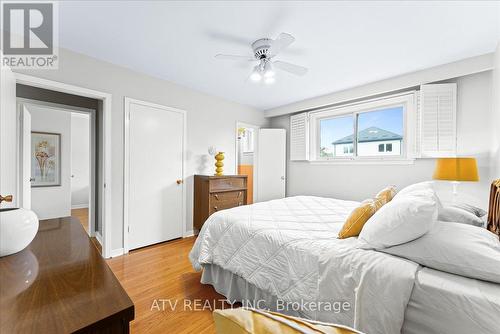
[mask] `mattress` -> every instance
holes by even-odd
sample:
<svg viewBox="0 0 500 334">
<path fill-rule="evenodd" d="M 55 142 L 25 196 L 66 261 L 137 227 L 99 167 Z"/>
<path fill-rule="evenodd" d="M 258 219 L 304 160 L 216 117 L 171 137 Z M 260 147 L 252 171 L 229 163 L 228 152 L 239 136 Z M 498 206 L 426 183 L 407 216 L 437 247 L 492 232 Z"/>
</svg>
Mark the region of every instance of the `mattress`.
<svg viewBox="0 0 500 334">
<path fill-rule="evenodd" d="M 445 333 L 456 334 L 485 334 L 500 333 L 500 285 L 493 283 L 464 277 L 427 268 L 423 268 L 418 271 L 411 297 L 406 310 L 403 334 L 441 334 Z"/>
</svg>

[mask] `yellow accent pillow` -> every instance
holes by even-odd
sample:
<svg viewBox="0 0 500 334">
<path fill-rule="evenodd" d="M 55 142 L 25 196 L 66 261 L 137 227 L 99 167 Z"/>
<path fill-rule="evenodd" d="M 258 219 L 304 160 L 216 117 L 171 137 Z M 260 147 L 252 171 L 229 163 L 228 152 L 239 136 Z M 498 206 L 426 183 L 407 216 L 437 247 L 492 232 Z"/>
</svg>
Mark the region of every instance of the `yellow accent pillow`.
<svg viewBox="0 0 500 334">
<path fill-rule="evenodd" d="M 376 200 L 382 200 L 384 205 L 391 201 L 395 195 L 396 193 L 396 187 L 394 186 L 388 186 L 386 187 L 380 191 L 379 191 L 375 197 Z"/>
<path fill-rule="evenodd" d="M 357 208 L 352 211 L 346 220 L 341 230 L 338 235 L 338 239 L 343 239 L 359 235 L 364 225 L 368 220 L 382 205 L 380 200 L 367 199 L 360 204 Z"/>
<path fill-rule="evenodd" d="M 375 208 L 375 212 L 378 211 L 381 207 L 387 203 L 385 199 L 381 198 L 377 198 L 373 199 L 373 200 Z"/>
<path fill-rule="evenodd" d="M 289 334 L 309 333 L 340 334 L 345 334 L 362 333 L 345 326 L 316 322 L 284 315 L 279 313 L 243 308 L 234 309 L 216 310 L 213 313 L 217 334 Z"/>
</svg>

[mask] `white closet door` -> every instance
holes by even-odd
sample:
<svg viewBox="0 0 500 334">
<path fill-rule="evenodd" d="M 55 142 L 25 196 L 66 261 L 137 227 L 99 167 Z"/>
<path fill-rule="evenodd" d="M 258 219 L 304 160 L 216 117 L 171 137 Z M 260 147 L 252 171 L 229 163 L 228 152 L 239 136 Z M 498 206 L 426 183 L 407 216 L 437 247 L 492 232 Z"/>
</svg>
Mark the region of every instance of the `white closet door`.
<svg viewBox="0 0 500 334">
<path fill-rule="evenodd" d="M 12 194 L 12 202 L 1 202 L 1 208 L 16 207 L 19 203 L 17 196 L 18 179 L 17 170 L 17 135 L 16 131 L 17 127 L 16 110 L 16 84 L 14 76 L 9 67 L 1 65 L 0 82 L 0 173 L 0 195 L 6 197 Z"/>
<path fill-rule="evenodd" d="M 133 100 L 128 100 L 128 136 L 127 140 L 128 176 L 128 197 L 127 201 L 129 230 L 128 235 L 128 249 L 133 249 L 177 238 L 182 236 L 183 212 L 183 185 L 184 113 L 177 110 Z"/>
<path fill-rule="evenodd" d="M 257 161 L 257 171 L 256 175 L 257 181 L 257 200 L 258 202 L 281 198 L 285 198 L 286 180 L 286 130 L 282 129 L 260 129 L 258 138 Z"/>
</svg>

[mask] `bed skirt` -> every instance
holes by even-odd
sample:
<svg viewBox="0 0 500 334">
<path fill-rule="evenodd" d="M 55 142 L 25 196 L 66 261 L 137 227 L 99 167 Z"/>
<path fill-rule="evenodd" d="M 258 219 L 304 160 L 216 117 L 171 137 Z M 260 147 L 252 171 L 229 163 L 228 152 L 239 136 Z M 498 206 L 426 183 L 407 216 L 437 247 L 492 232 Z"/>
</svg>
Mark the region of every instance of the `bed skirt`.
<svg viewBox="0 0 500 334">
<path fill-rule="evenodd" d="M 212 285 L 216 291 L 226 297 L 230 304 L 240 303 L 244 306 L 263 310 L 267 310 L 281 313 L 287 315 L 298 317 L 307 318 L 306 314 L 288 307 L 283 307 L 283 302 L 269 292 L 264 291 L 252 284 L 248 282 L 243 278 L 214 264 L 204 264 L 200 283 Z"/>
</svg>

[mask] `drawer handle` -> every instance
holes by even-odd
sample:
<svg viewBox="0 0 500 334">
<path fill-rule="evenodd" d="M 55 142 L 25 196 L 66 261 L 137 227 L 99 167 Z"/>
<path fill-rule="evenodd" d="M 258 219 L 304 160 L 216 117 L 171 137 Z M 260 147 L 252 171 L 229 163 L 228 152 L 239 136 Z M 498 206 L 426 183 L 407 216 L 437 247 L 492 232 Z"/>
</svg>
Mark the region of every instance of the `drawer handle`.
<svg viewBox="0 0 500 334">
<path fill-rule="evenodd" d="M 238 198 L 241 197 L 242 193 L 241 190 L 238 194 Z"/>
<path fill-rule="evenodd" d="M 214 196 L 218 201 L 219 199 L 218 194 L 215 194 Z"/>
<path fill-rule="evenodd" d="M 8 195 L 4 196 L 0 195 L 0 203 L 4 201 L 7 202 L 11 202 L 13 201 L 13 197 L 12 195 Z"/>
<path fill-rule="evenodd" d="M 215 211 L 218 211 L 218 207 L 216 206 L 213 207 Z"/>
</svg>

